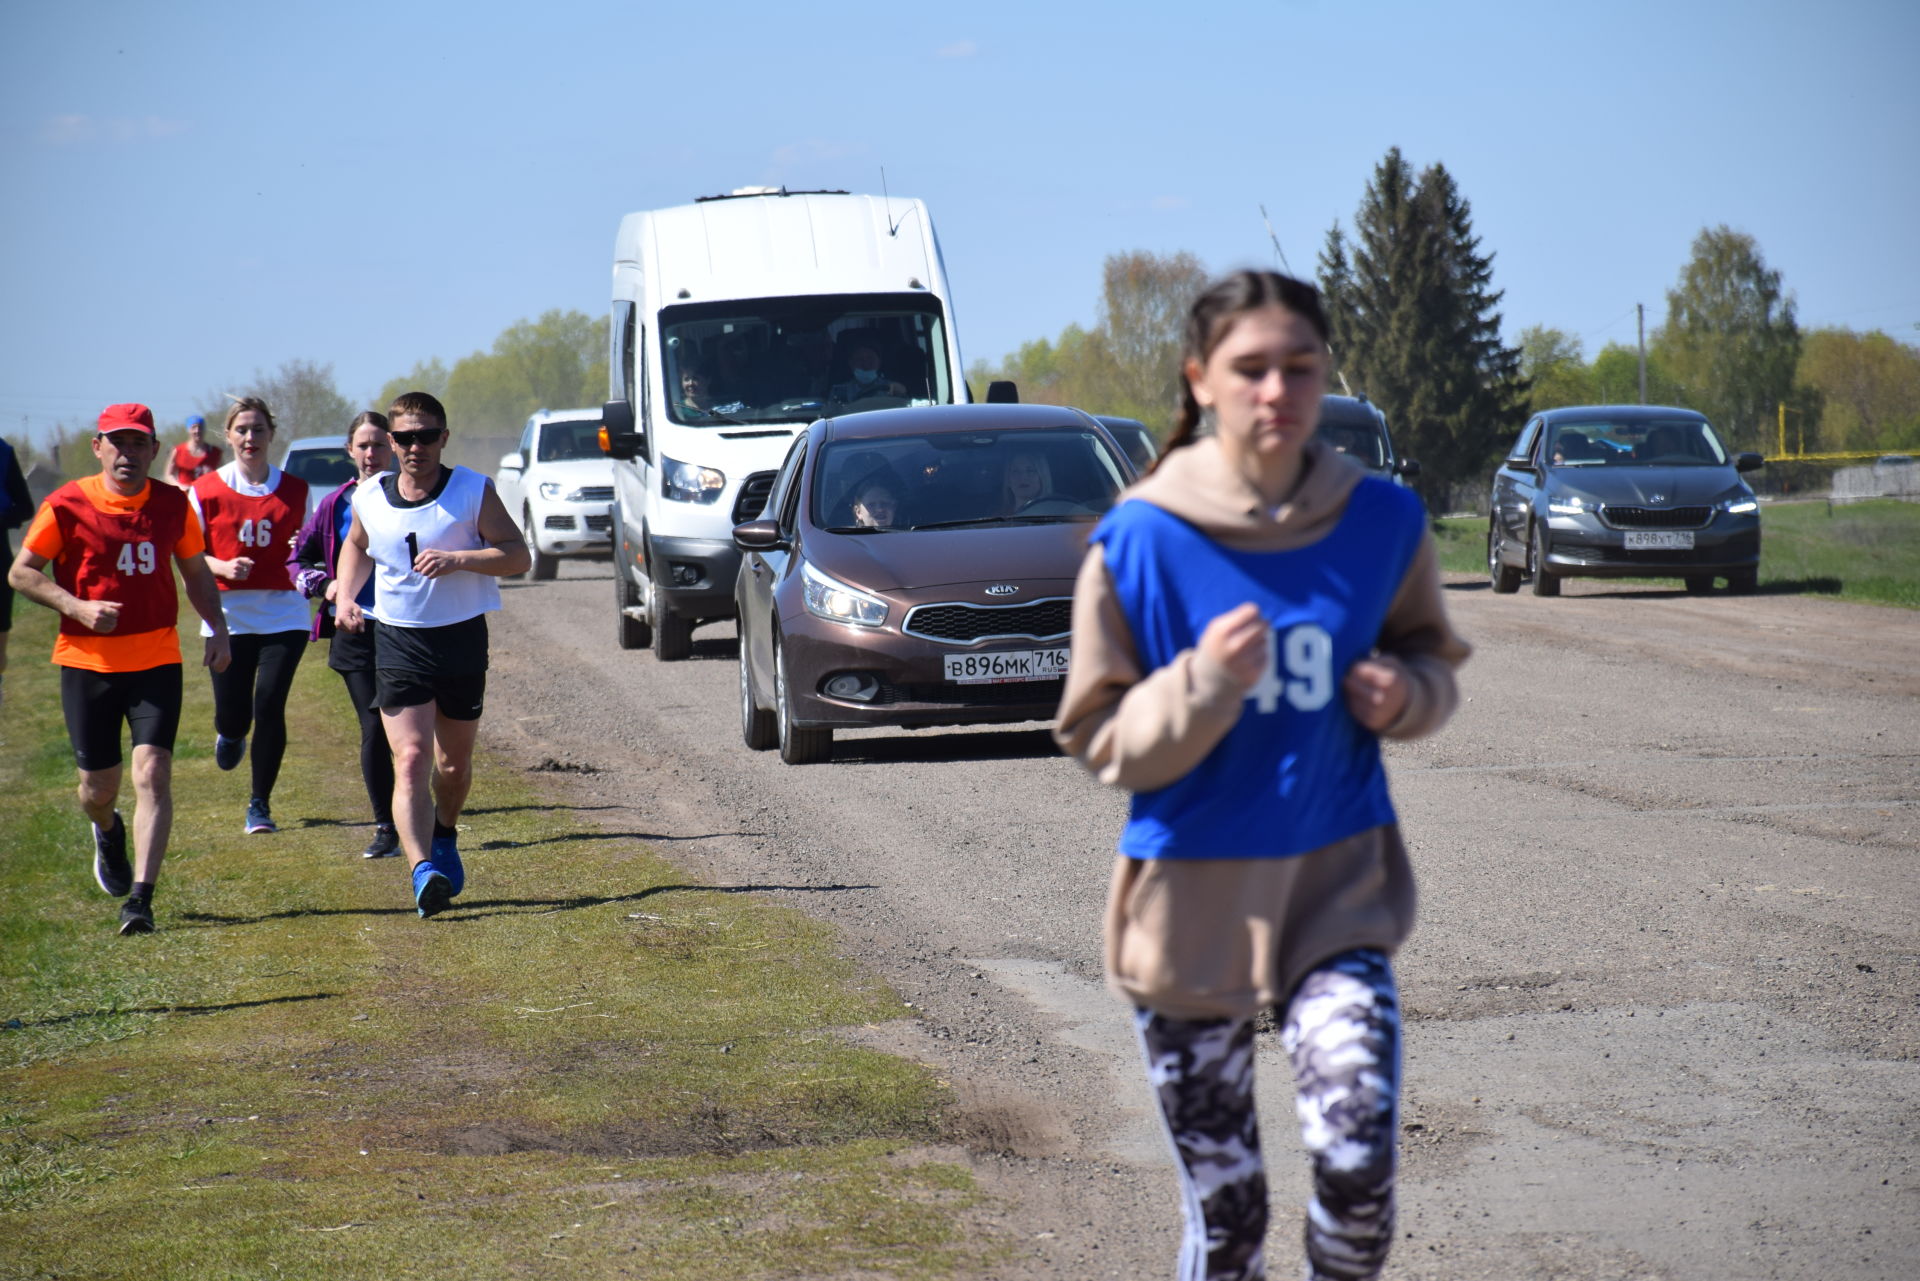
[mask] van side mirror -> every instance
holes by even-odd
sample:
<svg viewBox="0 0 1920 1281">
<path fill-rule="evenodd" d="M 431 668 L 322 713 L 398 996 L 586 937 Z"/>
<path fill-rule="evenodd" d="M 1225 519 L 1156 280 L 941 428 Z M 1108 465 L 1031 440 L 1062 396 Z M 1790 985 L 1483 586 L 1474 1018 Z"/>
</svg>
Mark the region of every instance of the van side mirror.
<svg viewBox="0 0 1920 1281">
<path fill-rule="evenodd" d="M 599 434 L 599 445 L 603 452 L 616 459 L 630 460 L 639 454 L 643 445 L 643 436 L 636 428 L 632 405 L 623 399 L 604 403 Z"/>
<path fill-rule="evenodd" d="M 1017 384 L 1011 380 L 994 380 L 989 383 L 986 397 L 987 403 L 1019 403 Z"/>
<path fill-rule="evenodd" d="M 781 550 L 787 548 L 787 542 L 781 535 L 777 521 L 769 519 L 761 519 L 740 524 L 734 528 L 732 537 L 735 548 L 743 552 Z"/>
<path fill-rule="evenodd" d="M 525 463 L 523 456 L 518 451 L 505 454 L 499 459 L 498 471 L 524 471 Z"/>
<path fill-rule="evenodd" d="M 1746 472 L 1761 469 L 1765 464 L 1765 459 L 1761 454 L 1752 452 L 1741 452 L 1735 459 L 1736 472 Z"/>
</svg>

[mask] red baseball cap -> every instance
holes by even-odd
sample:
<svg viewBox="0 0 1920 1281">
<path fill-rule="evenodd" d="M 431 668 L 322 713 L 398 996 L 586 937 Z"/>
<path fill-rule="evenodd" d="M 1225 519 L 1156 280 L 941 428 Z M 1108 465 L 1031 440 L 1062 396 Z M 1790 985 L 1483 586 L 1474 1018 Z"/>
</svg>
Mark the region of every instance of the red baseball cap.
<svg viewBox="0 0 1920 1281">
<path fill-rule="evenodd" d="M 135 403 L 112 404 L 99 414 L 96 431 L 101 435 L 123 430 L 138 430 L 150 435 L 156 435 L 152 412 L 148 407 Z"/>
</svg>

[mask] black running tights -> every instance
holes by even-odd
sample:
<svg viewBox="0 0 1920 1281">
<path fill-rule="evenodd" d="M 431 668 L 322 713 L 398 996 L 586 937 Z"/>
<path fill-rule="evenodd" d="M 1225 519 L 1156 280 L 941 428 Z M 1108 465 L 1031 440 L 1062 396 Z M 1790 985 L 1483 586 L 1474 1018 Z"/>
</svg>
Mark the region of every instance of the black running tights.
<svg viewBox="0 0 1920 1281">
<path fill-rule="evenodd" d="M 287 743 L 285 707 L 297 669 L 308 642 L 307 632 L 302 630 L 263 634 L 236 634 L 231 637 L 232 661 L 224 672 L 212 672 L 215 732 L 230 739 L 252 735 L 250 758 L 253 796 L 269 801 L 278 776 Z"/>
<path fill-rule="evenodd" d="M 395 780 L 390 746 L 386 736 L 381 712 L 372 706 L 376 692 L 376 673 L 371 668 L 362 670 L 343 670 L 339 673 L 346 685 L 360 724 L 360 760 L 363 777 L 375 822 L 383 824 L 392 824 L 392 803 Z"/>
</svg>

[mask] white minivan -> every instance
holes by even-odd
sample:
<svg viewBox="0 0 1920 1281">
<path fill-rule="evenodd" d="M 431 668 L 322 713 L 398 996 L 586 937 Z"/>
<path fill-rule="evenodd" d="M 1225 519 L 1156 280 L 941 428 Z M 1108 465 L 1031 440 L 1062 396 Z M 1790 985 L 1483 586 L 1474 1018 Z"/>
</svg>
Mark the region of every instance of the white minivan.
<svg viewBox="0 0 1920 1281">
<path fill-rule="evenodd" d="M 779 465 L 802 427 L 819 418 L 882 408 L 955 403 L 968 399 L 944 266 L 927 209 L 918 199 L 750 187 L 683 206 L 633 213 L 621 221 L 614 252 L 609 399 L 603 410 L 604 449 L 616 460 L 612 531 L 618 642 L 624 649 L 652 646 L 659 660 L 685 659 L 697 623 L 732 617 L 739 557 L 731 529 L 760 515 Z"/>
</svg>

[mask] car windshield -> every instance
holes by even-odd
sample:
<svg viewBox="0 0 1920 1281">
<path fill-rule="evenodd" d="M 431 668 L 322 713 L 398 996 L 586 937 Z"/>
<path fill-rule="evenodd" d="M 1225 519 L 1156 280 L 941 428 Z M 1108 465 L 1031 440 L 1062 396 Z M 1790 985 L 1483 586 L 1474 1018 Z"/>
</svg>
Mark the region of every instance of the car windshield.
<svg viewBox="0 0 1920 1281">
<path fill-rule="evenodd" d="M 598 442 L 599 420 L 572 420 L 568 421 L 550 421 L 540 428 L 537 445 L 537 460 L 544 462 L 604 458 Z"/>
<path fill-rule="evenodd" d="M 811 512 L 814 525 L 836 532 L 904 531 L 976 526 L 1091 521 L 1108 509 L 1127 482 L 1126 466 L 1108 442 L 1092 429 L 1060 428 L 947 433 L 835 442 L 824 450 L 812 473 Z"/>
<path fill-rule="evenodd" d="M 663 366 L 668 382 L 666 398 L 673 421 L 698 426 L 807 421 L 858 410 L 954 403 L 954 381 L 948 362 L 940 302 L 925 294 L 780 298 L 672 307 L 662 313 Z"/>
<path fill-rule="evenodd" d="M 282 469 L 307 482 L 310 487 L 334 487 L 354 478 L 356 473 L 354 465 L 344 449 L 337 447 L 290 450 Z"/>
<path fill-rule="evenodd" d="M 1380 472 L 1388 470 L 1388 460 L 1386 440 L 1379 419 L 1369 412 L 1341 412 L 1326 404 L 1316 434 L 1340 453 L 1346 455 L 1370 470 Z"/>
<path fill-rule="evenodd" d="M 1545 457 L 1554 467 L 1725 466 L 1730 459 L 1706 420 L 1694 417 L 1555 422 L 1548 438 Z"/>
</svg>

